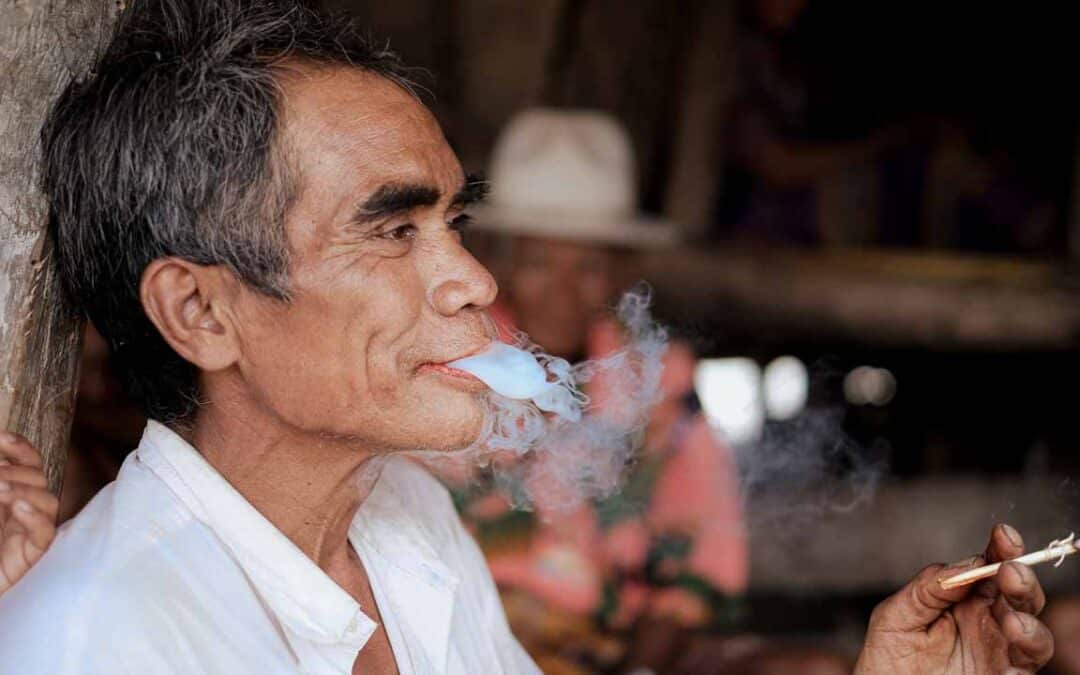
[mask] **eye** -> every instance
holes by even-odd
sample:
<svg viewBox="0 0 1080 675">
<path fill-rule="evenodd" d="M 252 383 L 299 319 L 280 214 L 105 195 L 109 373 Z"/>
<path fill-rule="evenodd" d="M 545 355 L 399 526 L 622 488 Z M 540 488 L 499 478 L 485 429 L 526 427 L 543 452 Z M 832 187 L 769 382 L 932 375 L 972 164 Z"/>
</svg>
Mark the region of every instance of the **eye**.
<svg viewBox="0 0 1080 675">
<path fill-rule="evenodd" d="M 418 229 L 415 225 L 409 224 L 404 224 L 380 233 L 380 237 L 394 241 L 409 241 L 415 239 L 417 235 Z"/>
<path fill-rule="evenodd" d="M 462 214 L 452 219 L 448 224 L 450 229 L 459 233 L 464 233 L 468 228 L 472 220 L 471 216 L 467 214 Z"/>
</svg>

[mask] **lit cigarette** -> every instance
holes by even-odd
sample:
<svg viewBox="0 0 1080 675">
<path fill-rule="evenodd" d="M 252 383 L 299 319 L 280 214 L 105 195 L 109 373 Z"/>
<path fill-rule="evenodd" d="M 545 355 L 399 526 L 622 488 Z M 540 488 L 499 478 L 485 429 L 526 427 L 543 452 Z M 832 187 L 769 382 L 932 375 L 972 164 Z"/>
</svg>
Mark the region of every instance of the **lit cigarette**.
<svg viewBox="0 0 1080 675">
<path fill-rule="evenodd" d="M 1006 562 L 1013 562 L 1031 566 L 1055 560 L 1055 567 L 1060 565 L 1067 556 L 1077 553 L 1078 549 L 1074 533 L 1065 539 L 1053 541 L 1044 549 L 1021 556 Z M 939 579 L 939 583 L 943 589 L 948 590 L 971 584 L 983 579 L 995 576 L 1003 563 L 995 563 L 964 572 L 944 579 Z"/>
</svg>

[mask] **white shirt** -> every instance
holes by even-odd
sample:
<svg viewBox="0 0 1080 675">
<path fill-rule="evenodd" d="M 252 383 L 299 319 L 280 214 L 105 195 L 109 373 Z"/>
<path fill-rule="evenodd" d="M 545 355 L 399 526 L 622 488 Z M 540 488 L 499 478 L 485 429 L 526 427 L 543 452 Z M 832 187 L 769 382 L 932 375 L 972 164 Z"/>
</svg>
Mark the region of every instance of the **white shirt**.
<svg viewBox="0 0 1080 675">
<path fill-rule="evenodd" d="M 242 497 L 195 449 L 166 427 L 151 420 L 136 451 L 125 462 L 116 481 L 105 487 L 74 520 L 62 529 L 52 546 L 28 575 L 0 599 L 0 673 L 24 675 L 191 673 L 251 674 L 300 673 L 315 675 L 347 673 L 376 626 L 365 610 Z M 424 470 L 405 458 L 392 458 L 350 525 L 349 540 L 365 566 L 400 672 L 487 675 L 540 672 L 510 632 L 493 582 L 478 547 L 462 526 L 445 488 Z"/>
</svg>

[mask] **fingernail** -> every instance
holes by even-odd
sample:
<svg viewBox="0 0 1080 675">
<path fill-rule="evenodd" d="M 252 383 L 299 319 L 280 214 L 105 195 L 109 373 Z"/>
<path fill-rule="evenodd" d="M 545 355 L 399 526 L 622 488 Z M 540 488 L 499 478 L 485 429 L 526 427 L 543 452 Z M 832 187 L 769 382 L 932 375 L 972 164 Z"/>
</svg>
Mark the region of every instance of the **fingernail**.
<svg viewBox="0 0 1080 675">
<path fill-rule="evenodd" d="M 13 444 L 16 440 L 16 436 L 10 432 L 5 431 L 0 433 L 0 443 L 7 444 Z"/>
<path fill-rule="evenodd" d="M 25 514 L 33 512 L 33 507 L 27 502 L 23 500 L 16 500 L 13 506 L 14 510 Z"/>
<path fill-rule="evenodd" d="M 10 491 L 11 487 L 9 483 L 5 481 L 0 480 L 0 492 L 5 492 Z"/>
<path fill-rule="evenodd" d="M 1003 524 L 1001 527 L 1002 531 L 1013 545 L 1019 547 L 1023 545 L 1023 541 L 1019 533 L 1011 526 L 1007 524 Z"/>
</svg>

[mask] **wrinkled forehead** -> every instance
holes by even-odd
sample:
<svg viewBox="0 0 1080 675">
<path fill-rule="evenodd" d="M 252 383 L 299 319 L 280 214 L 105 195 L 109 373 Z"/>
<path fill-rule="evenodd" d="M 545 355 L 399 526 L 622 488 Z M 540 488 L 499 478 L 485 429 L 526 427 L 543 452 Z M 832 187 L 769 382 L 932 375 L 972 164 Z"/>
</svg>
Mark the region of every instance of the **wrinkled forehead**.
<svg viewBox="0 0 1080 675">
<path fill-rule="evenodd" d="M 283 135 L 291 158 L 304 177 L 334 180 L 354 192 L 372 191 L 390 180 L 433 184 L 440 189 L 453 191 L 461 183 L 461 169 L 436 120 L 427 108 L 402 87 L 383 77 L 357 68 L 296 65 L 286 70 L 281 79 L 283 94 Z"/>
</svg>

